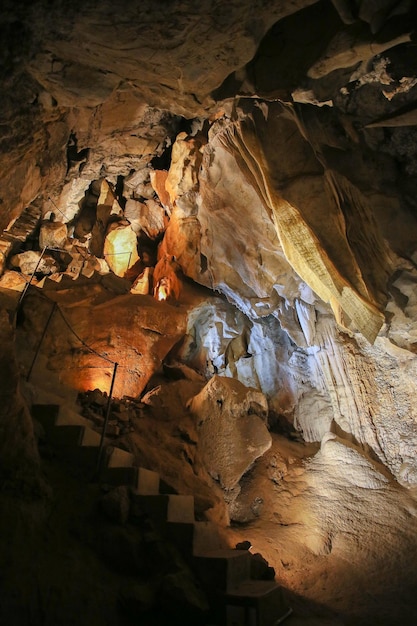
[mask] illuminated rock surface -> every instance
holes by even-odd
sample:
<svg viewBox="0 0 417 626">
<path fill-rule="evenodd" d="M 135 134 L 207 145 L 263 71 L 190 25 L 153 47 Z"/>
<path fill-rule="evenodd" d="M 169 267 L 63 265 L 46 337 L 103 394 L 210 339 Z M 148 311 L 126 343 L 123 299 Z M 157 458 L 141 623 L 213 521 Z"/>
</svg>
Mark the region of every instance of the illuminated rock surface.
<svg viewBox="0 0 417 626">
<path fill-rule="evenodd" d="M 209 473 L 226 490 L 233 489 L 258 457 L 262 456 L 271 445 L 271 439 L 265 424 L 268 408 L 266 398 L 258 391 L 246 388 L 240 383 L 231 379 L 214 376 L 200 393 L 192 399 L 189 407 L 195 418 L 204 462 Z"/>
<path fill-rule="evenodd" d="M 45 531 L 51 503 L 42 491 L 35 436 L 18 387 L 18 365 L 25 374 L 45 332 L 26 398 L 55 398 L 60 380 L 74 390 L 109 389 L 115 363 L 119 363 L 114 390 L 116 398 L 130 397 L 136 408 L 118 442 L 180 494 L 195 494 L 198 514 L 222 525 L 231 545 L 247 539 L 268 559 L 289 594 L 295 611 L 288 625 L 414 626 L 417 621 L 415 593 L 416 563 L 417 410 L 415 404 L 417 365 L 417 258 L 416 11 L 412 2 L 303 0 L 285 3 L 176 0 L 161 7 L 151 2 L 74 2 L 67 6 L 37 0 L 29 6 L 9 2 L 1 9 L 3 50 L 1 108 L 0 286 L 2 326 L 2 497 L 5 575 L 0 620 L 18 626 L 40 623 L 126 626 L 118 595 L 137 607 L 147 594 L 120 581 L 132 565 L 132 529 L 121 528 L 112 553 L 112 530 L 98 530 L 103 559 L 115 566 L 110 575 L 89 553 L 89 490 L 64 478 L 50 449 L 42 460 L 57 494 L 68 493 L 68 504 L 60 500 Z M 234 406 L 229 385 L 239 386 L 241 417 L 224 418 L 214 395 L 205 405 L 200 427 L 186 406 L 214 386 L 224 388 L 225 401 Z M 244 402 L 252 392 L 262 397 L 262 422 Z M 63 225 L 53 236 L 45 230 L 52 212 Z M 33 284 L 16 316 L 17 297 L 30 279 Z M 49 251 L 37 266 L 44 243 L 65 248 L 65 252 Z M 244 437 L 236 425 L 241 418 L 247 426 Z M 123 419 L 111 425 L 120 435 Z M 79 508 L 86 514 L 71 526 Z M 248 454 L 248 430 L 255 450 Z M 49 320 L 53 301 L 59 305 Z"/>
<path fill-rule="evenodd" d="M 137 241 L 135 233 L 131 227 L 123 225 L 115 228 L 107 234 L 104 243 L 103 254 L 111 270 L 118 276 L 123 277 L 127 272 L 139 259 L 137 252 Z"/>
</svg>

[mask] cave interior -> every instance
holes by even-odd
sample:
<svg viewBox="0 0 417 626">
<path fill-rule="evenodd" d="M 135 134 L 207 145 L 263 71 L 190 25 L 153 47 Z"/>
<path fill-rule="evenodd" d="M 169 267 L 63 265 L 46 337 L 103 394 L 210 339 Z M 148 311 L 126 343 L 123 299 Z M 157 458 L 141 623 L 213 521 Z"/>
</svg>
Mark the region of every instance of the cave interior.
<svg viewBox="0 0 417 626">
<path fill-rule="evenodd" d="M 0 10 L 2 46 L 0 110 L 0 334 L 0 523 L 1 527 L 0 622 L 12 626 L 164 626 L 170 624 L 220 626 L 414 626 L 417 622 L 417 151 L 417 10 L 413 0 L 229 0 L 119 1 L 5 2 Z"/>
</svg>

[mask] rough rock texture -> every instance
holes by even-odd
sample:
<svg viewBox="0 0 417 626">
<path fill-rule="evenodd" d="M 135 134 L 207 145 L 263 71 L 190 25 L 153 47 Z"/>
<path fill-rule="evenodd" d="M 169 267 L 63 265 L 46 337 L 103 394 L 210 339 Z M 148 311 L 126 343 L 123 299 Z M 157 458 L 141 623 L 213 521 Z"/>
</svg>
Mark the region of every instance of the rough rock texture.
<svg viewBox="0 0 417 626">
<path fill-rule="evenodd" d="M 106 236 L 104 243 L 103 254 L 111 270 L 118 276 L 123 277 L 128 271 L 139 259 L 137 252 L 137 240 L 134 232 L 130 225 L 120 225 L 112 229 Z"/>
<path fill-rule="evenodd" d="M 385 465 L 402 481 L 415 482 L 411 450 L 414 446 L 414 427 L 416 416 L 410 393 L 413 387 L 416 363 L 415 358 L 408 352 L 392 345 L 385 337 L 379 337 L 373 347 L 362 340 L 347 337 L 343 343 L 336 341 L 332 324 L 324 321 L 317 327 L 319 346 L 307 351 L 307 363 L 316 393 L 301 399 L 296 410 L 297 421 L 307 440 L 314 441 L 320 440 L 331 427 L 333 419 L 345 433 L 351 433 L 356 441 L 367 444 Z M 400 443 L 393 442 L 399 435 Z M 297 368 L 295 354 L 293 365 Z"/>
<path fill-rule="evenodd" d="M 188 418 L 169 404 L 170 391 L 157 391 L 156 376 L 189 377 L 193 382 L 226 376 L 266 394 L 270 428 L 308 441 L 312 456 L 322 439 L 322 450 L 306 463 L 292 448 L 281 453 L 273 446 L 234 487 L 219 519 L 253 523 L 256 536 L 270 552 L 281 577 L 296 592 L 341 613 L 346 624 L 374 624 L 415 624 L 406 577 L 414 580 L 414 488 L 417 482 L 415 388 L 416 364 L 417 119 L 416 6 L 410 1 L 295 0 L 291 2 L 232 2 L 177 0 L 169 3 L 92 1 L 15 3 L 6 0 L 1 9 L 2 65 L 0 168 L 3 174 L 0 204 L 0 248 L 1 288 L 22 289 L 39 256 L 39 226 L 53 214 L 67 226 L 66 255 L 52 255 L 54 274 L 42 265 L 32 282 L 60 305 L 77 338 L 57 312 L 53 317 L 41 351 L 49 366 L 78 389 L 109 387 L 114 360 L 120 363 L 115 395 L 147 393 L 146 399 L 185 423 L 177 442 L 173 422 L 167 429 L 146 419 L 127 442 L 138 456 L 145 456 L 149 467 L 162 468 L 175 487 L 199 493 L 201 511 L 218 505 L 219 488 L 202 467 Z M 103 260 L 104 236 L 119 222 L 130 224 L 131 247 L 140 257 L 120 280 Z M 13 380 L 4 405 L 11 414 L 6 424 L 7 458 L 13 467 L 12 449 L 31 459 L 33 443 Z M 24 361 L 42 333 L 52 302 L 30 295 L 23 308 L 27 344 L 19 356 Z M 401 591 L 398 602 L 388 593 L 386 616 L 378 604 L 393 581 Z M 12 339 L 3 341 L 4 365 L 15 364 Z M 31 267 L 13 267 L 14 255 L 32 256 Z M 158 456 L 158 437 L 178 454 Z M 184 403 L 199 390 L 180 394 Z M 347 591 L 341 601 L 338 580 Z M 404 571 L 404 578 L 392 576 L 395 569 Z M 223 294 L 210 297 L 204 287 Z M 367 599 L 364 580 L 372 591 Z"/>
<path fill-rule="evenodd" d="M 203 460 L 210 475 L 226 490 L 232 490 L 255 460 L 263 454 L 271 445 L 271 439 L 265 424 L 265 419 L 268 411 L 266 398 L 259 391 L 246 388 L 240 383 L 232 379 L 213 376 L 201 392 L 190 401 L 190 410 L 195 415 Z"/>
<path fill-rule="evenodd" d="M 417 547 L 415 533 L 411 528 L 415 525 L 416 507 L 413 495 L 399 487 L 382 465 L 366 458 L 361 450 L 344 438 L 330 435 L 323 441 L 320 451 L 304 448 L 274 435 L 272 447 L 255 468 L 251 480 L 241 492 L 241 508 L 246 502 L 246 511 L 260 496 L 263 500 L 260 515 L 251 515 L 251 525 L 242 531 L 235 531 L 235 542 L 245 538 L 251 542 L 253 551 L 260 551 L 269 562 L 274 564 L 278 578 L 286 588 L 293 589 L 292 604 L 296 616 L 302 614 L 308 625 L 312 610 L 310 602 L 318 603 L 316 610 L 321 617 L 319 622 L 331 626 L 369 624 L 392 626 L 397 623 L 412 625 L 416 618 L 416 607 L 414 593 L 415 560 Z M 276 471 L 282 454 L 287 461 L 283 471 Z"/>
<path fill-rule="evenodd" d="M 403 109 L 413 109 L 415 94 L 410 40 L 415 16 L 410 6 L 387 6 L 380 12 L 363 2 L 357 14 L 345 3 L 293 3 L 288 8 L 259 5 L 229 6 L 227 13 L 219 5 L 203 15 L 191 2 L 181 7 L 174 3 L 163 20 L 142 6 L 139 32 L 134 6 L 125 6 L 119 15 L 109 5 L 74 7 L 64 18 L 58 5 L 46 18 L 40 1 L 27 14 L 7 6 L 5 41 L 15 41 L 17 28 L 26 35 L 27 47 L 17 56 L 12 45 L 6 55 L 3 117 L 10 126 L 4 140 L 9 208 L 2 213 L 5 225 L 18 214 L 25 203 L 43 193 L 44 213 L 52 210 L 51 197 L 68 220 L 77 209 L 91 181 L 106 175 L 117 189 L 117 176 L 126 176 L 122 191 L 148 201 L 150 161 L 155 155 L 160 159 L 181 128 L 180 113 L 200 116 L 175 140 L 165 180 L 154 184 L 171 215 L 161 254 L 173 254 L 185 274 L 220 291 L 254 319 L 272 314 L 298 347 L 294 361 L 310 364 L 288 373 L 286 387 L 295 391 L 296 419 L 308 437 L 321 437 L 332 418 L 379 454 L 376 442 L 359 423 L 363 419 L 351 404 L 339 412 L 343 394 L 324 361 L 311 366 L 313 355 L 322 351 L 322 341 L 315 341 L 315 320 L 331 307 L 338 323 L 373 340 L 389 316 L 388 338 L 408 347 L 414 343 L 400 327 L 405 299 L 398 295 L 395 271 L 406 271 L 415 251 L 414 186 L 415 154 L 410 139 L 405 143 Z M 319 418 L 307 415 L 317 396 L 331 409 L 319 428 L 312 425 Z M 229 373 L 250 379 L 258 371 L 234 360 Z M 159 215 L 156 228 L 151 220 L 143 230 L 149 236 L 160 236 L 163 226 Z M 331 371 L 340 370 L 327 348 Z M 202 53 L 216 44 L 217 56 Z M 16 97 L 23 103 L 15 116 Z M 109 32 L 118 44 L 109 47 Z M 34 137 L 29 150 L 25 137 Z M 277 396 L 277 384 L 268 396 Z M 334 401 L 334 388 L 342 398 Z M 192 52 L 199 41 L 199 54 Z M 339 345 L 343 334 L 333 341 Z"/>
<path fill-rule="evenodd" d="M 56 21 L 52 33 L 46 24 L 35 35 L 37 43 L 41 43 L 40 50 L 31 65 L 33 73 L 53 94 L 61 105 L 92 106 L 99 104 L 124 80 L 128 89 L 134 87 L 143 100 L 153 104 L 164 102 L 171 98 L 173 89 L 177 94 L 175 108 L 198 109 L 198 100 L 208 96 L 236 66 L 240 67 L 253 56 L 258 40 L 274 22 L 288 14 L 310 4 L 312 0 L 301 0 L 286 6 L 280 4 L 272 7 L 262 2 L 248 4 L 232 3 L 227 8 L 214 0 L 203 7 L 193 0 L 172 3 L 162 14 L 151 2 L 139 8 L 125 1 L 116 8 L 109 2 L 101 3 L 99 7 L 86 5 L 78 12 L 73 11 L 65 23 Z M 213 49 L 218 51 L 215 65 L 211 61 Z M 55 66 L 50 66 L 50 59 L 56 59 Z M 36 18 L 36 4 L 32 15 Z M 169 48 L 170 56 L 164 53 Z"/>
<path fill-rule="evenodd" d="M 0 360 L 0 369 L 2 382 L 0 394 L 1 405 L 0 414 L 1 456 L 0 470 L 1 490 L 7 492 L 21 489 L 24 494 L 29 484 L 31 491 L 40 481 L 39 457 L 31 418 L 19 388 L 19 373 L 18 364 L 14 356 L 14 332 L 9 313 L 6 309 L 2 308 L 0 325 L 2 337 L 1 341 L 2 349 Z"/>
<path fill-rule="evenodd" d="M 70 280 L 64 278 L 56 287 L 50 280 L 44 287 L 45 295 L 31 294 L 26 297 L 23 307 L 24 321 L 23 330 L 26 336 L 28 350 L 25 359 L 35 352 L 54 302 L 58 305 L 50 321 L 41 345 L 41 351 L 47 357 L 50 369 L 56 371 L 62 381 L 81 391 L 98 388 L 108 392 L 115 362 L 119 364 L 114 393 L 116 397 L 141 395 L 152 376 L 162 371 L 163 361 L 170 362 L 178 356 L 178 346 L 188 343 L 188 329 L 194 327 L 201 311 L 219 312 L 218 318 L 232 319 L 234 308 L 218 296 L 207 294 L 206 290 L 184 288 L 180 303 L 170 302 L 159 302 L 150 295 L 137 295 L 129 293 L 131 285 L 127 280 L 119 279 L 111 274 L 102 278 L 96 274 L 92 280 L 85 279 L 73 290 Z M 181 361 L 198 370 L 203 358 L 191 358 L 184 352 Z M 201 368 L 201 373 L 207 374 L 206 369 Z"/>
<path fill-rule="evenodd" d="M 73 296 L 66 289 L 63 299 L 58 291 L 56 298 L 60 306 L 59 310 L 53 317 L 48 335 L 42 348 L 50 356 L 50 367 L 58 372 L 64 382 L 82 391 L 98 388 L 108 392 L 115 362 L 120 363 L 115 388 L 115 397 L 140 394 L 155 370 L 172 347 L 181 337 L 185 329 L 186 319 L 184 312 L 167 304 L 159 304 L 152 298 L 130 295 L 108 297 L 105 290 L 97 286 L 80 291 L 81 299 L 74 308 Z M 38 316 L 32 317 L 27 331 L 33 343 L 40 337 L 51 306 L 51 301 L 37 302 Z M 69 295 L 71 301 L 67 307 L 64 299 Z"/>
</svg>

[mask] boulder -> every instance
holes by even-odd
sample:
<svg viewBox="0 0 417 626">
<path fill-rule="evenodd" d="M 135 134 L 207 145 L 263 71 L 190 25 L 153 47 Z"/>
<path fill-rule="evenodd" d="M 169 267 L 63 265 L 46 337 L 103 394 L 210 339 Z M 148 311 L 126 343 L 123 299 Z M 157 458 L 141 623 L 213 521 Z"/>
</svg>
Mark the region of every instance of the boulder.
<svg viewBox="0 0 417 626">
<path fill-rule="evenodd" d="M 133 199 L 129 199 L 126 204 L 124 211 L 125 218 L 129 220 L 132 228 L 137 234 L 142 231 L 151 239 L 156 239 L 165 231 L 166 225 L 166 217 L 164 209 L 160 203 L 151 198 L 141 202 Z"/>
<path fill-rule="evenodd" d="M 124 181 L 124 195 L 134 192 L 135 197 L 150 198 L 154 197 L 154 190 L 149 181 L 149 177 L 152 172 L 147 166 L 138 170 L 127 176 Z"/>
<path fill-rule="evenodd" d="M 142 202 L 131 198 L 127 200 L 124 210 L 124 216 L 130 223 L 131 227 L 136 234 L 140 233 L 141 227 L 140 216 L 142 207 L 144 206 Z"/>
<path fill-rule="evenodd" d="M 164 233 L 167 224 L 165 211 L 160 203 L 151 198 L 146 200 L 145 201 L 141 214 L 141 230 L 151 239 L 156 239 Z"/>
<path fill-rule="evenodd" d="M 42 250 L 44 247 L 53 248 L 62 248 L 65 244 L 67 239 L 68 233 L 66 224 L 60 222 L 46 221 L 41 224 L 39 239 L 39 245 Z"/>
<path fill-rule="evenodd" d="M 81 274 L 87 277 L 87 278 L 91 278 L 97 270 L 98 273 L 99 272 L 101 271 L 101 265 L 98 259 L 97 258 L 93 256 L 89 256 L 84 262 Z"/>
<path fill-rule="evenodd" d="M 59 271 L 58 265 L 54 258 L 50 255 L 44 254 L 41 259 L 41 252 L 30 250 L 14 255 L 10 260 L 10 263 L 13 268 L 19 268 L 23 274 L 30 276 L 36 271 L 38 273 L 47 275 Z"/>
<path fill-rule="evenodd" d="M 137 240 L 136 235 L 131 226 L 124 226 L 122 225 L 110 231 L 106 236 L 104 244 L 104 256 L 111 270 L 118 276 L 123 277 L 129 268 L 133 266 L 139 259 L 137 251 Z"/>
<path fill-rule="evenodd" d="M 59 199 L 57 201 L 57 206 L 60 213 L 64 215 L 66 221 L 70 221 L 79 213 L 81 204 L 84 198 L 91 181 L 83 178 L 74 178 L 63 186 Z"/>
<path fill-rule="evenodd" d="M 262 392 L 246 387 L 236 380 L 215 375 L 207 384 L 200 393 L 191 400 L 189 406 L 196 419 L 200 449 L 206 469 L 214 479 L 219 481 L 224 489 L 229 490 L 236 486 L 245 472 L 251 467 L 255 460 L 264 454 L 271 447 L 271 438 L 265 422 L 268 407 L 266 398 Z"/>
<path fill-rule="evenodd" d="M 0 289 L 4 289 L 22 292 L 25 287 L 27 282 L 24 276 L 20 272 L 6 270 L 6 271 L 0 278 Z"/>
<path fill-rule="evenodd" d="M 85 256 L 83 254 L 74 251 L 71 256 L 72 256 L 71 260 L 66 269 L 65 274 L 69 276 L 74 280 L 78 278 L 83 268 L 85 260 Z"/>
</svg>

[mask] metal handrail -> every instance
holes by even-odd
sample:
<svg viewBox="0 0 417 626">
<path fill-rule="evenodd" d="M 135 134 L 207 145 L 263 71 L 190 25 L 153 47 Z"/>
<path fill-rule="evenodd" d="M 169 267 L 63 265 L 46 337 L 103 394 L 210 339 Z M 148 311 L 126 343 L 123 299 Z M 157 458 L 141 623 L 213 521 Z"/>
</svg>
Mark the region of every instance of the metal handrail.
<svg viewBox="0 0 417 626">
<path fill-rule="evenodd" d="M 64 322 L 77 339 L 91 352 L 113 365 L 113 373 L 107 402 L 105 418 L 101 435 L 97 456 L 96 470 L 98 474 L 100 473 L 103 451 L 110 413 L 114 387 L 118 367 L 118 363 L 99 353 L 85 342 L 72 327 L 61 310 L 57 302 L 53 301 L 53 305 L 44 328 L 36 349 L 35 354 L 25 380 L 29 381 L 31 375 L 42 344 L 55 311 L 58 310 Z M 43 255 L 47 247 L 45 247 L 32 275 L 30 281 L 28 281 L 18 303 L 17 310 L 21 307 L 24 298 Z M 43 296 L 45 299 L 50 300 L 47 296 Z"/>
</svg>

